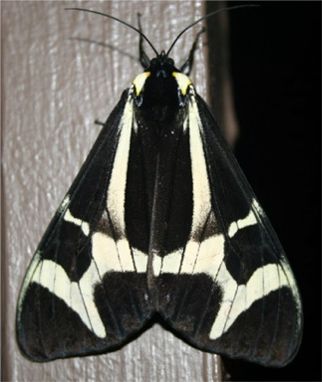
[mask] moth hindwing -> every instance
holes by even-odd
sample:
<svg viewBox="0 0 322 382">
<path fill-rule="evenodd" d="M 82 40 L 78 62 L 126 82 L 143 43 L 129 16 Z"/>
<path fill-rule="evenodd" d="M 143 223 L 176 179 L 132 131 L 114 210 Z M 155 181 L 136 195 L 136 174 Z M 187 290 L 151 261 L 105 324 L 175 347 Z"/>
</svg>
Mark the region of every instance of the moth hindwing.
<svg viewBox="0 0 322 382">
<path fill-rule="evenodd" d="M 49 226 L 31 262 L 21 289 L 17 310 L 17 337 L 22 352 L 33 361 L 46 361 L 58 358 L 106 352 L 120 346 L 155 316 L 166 322 L 186 341 L 201 349 L 270 366 L 282 366 L 291 361 L 299 346 L 302 329 L 302 315 L 300 298 L 294 278 L 279 241 L 236 161 L 221 136 L 215 121 L 204 102 L 198 95 L 188 75 L 191 68 L 195 44 L 186 63 L 178 70 L 169 55 L 174 43 L 167 53 L 155 51 L 156 57 L 150 61 L 143 48 L 144 35 L 140 32 L 140 61 L 146 70 L 134 79 L 107 120 L 94 146 Z"/>
</svg>

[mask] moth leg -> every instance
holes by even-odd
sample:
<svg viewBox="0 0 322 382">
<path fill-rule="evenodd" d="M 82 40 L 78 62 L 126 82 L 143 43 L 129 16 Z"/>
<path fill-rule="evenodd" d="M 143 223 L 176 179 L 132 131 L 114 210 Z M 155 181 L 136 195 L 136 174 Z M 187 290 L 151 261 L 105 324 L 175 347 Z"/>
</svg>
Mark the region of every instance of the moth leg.
<svg viewBox="0 0 322 382">
<path fill-rule="evenodd" d="M 139 48 L 139 60 L 143 68 L 146 69 L 148 68 L 150 64 L 150 60 L 144 49 L 143 42 L 143 38 L 141 34 L 140 33 Z M 141 33 L 142 33 L 141 17 L 141 13 L 137 13 L 138 21 L 138 28 Z"/>
<path fill-rule="evenodd" d="M 187 75 L 189 75 L 191 72 L 193 65 L 195 51 L 196 51 L 199 39 L 202 33 L 203 34 L 206 30 L 207 29 L 203 27 L 198 33 L 195 39 L 189 54 L 188 58 L 185 62 L 181 67 L 180 70 Z"/>
<path fill-rule="evenodd" d="M 98 125 L 103 126 L 106 124 L 97 119 L 95 119 L 94 124 Z"/>
</svg>

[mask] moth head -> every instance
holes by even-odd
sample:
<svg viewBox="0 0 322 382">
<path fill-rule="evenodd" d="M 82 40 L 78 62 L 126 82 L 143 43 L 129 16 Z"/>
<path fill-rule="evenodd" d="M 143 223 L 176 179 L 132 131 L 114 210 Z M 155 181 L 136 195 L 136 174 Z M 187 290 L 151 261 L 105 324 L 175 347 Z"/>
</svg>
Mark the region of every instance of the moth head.
<svg viewBox="0 0 322 382">
<path fill-rule="evenodd" d="M 142 91 L 146 81 L 150 76 L 160 80 L 164 79 L 171 78 L 173 72 L 177 70 L 174 65 L 174 60 L 166 55 L 163 50 L 160 55 L 159 53 L 156 57 L 149 61 L 149 64 L 146 69 L 145 72 L 140 74 L 134 79 L 133 84 L 135 88 L 136 95 L 140 95 L 141 91 Z"/>
<path fill-rule="evenodd" d="M 151 71 L 157 72 L 163 69 L 165 69 L 172 70 L 174 67 L 174 60 L 166 54 L 164 50 L 163 51 L 151 60 L 149 64 L 149 67 Z"/>
<path fill-rule="evenodd" d="M 176 98 L 179 105 L 184 105 L 184 98 L 187 94 L 189 88 L 192 84 L 190 78 L 179 69 L 175 68 L 174 60 L 165 53 L 165 51 L 163 51 L 151 60 L 147 69 L 142 73 L 135 77 L 134 81 L 132 82 L 135 96 L 139 99 L 141 104 L 141 99 L 146 92 L 149 98 L 158 98 L 161 102 L 163 97 L 166 103 L 169 97 Z M 155 94 L 152 94 L 148 91 L 152 84 Z"/>
</svg>

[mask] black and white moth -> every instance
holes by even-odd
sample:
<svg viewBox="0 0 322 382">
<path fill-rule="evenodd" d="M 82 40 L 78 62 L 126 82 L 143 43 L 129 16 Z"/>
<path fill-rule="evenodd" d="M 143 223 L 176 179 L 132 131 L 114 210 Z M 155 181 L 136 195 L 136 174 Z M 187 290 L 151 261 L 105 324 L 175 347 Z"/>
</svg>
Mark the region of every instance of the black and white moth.
<svg viewBox="0 0 322 382">
<path fill-rule="evenodd" d="M 215 120 L 188 77 L 199 34 L 184 65 L 178 70 L 169 55 L 178 38 L 199 19 L 180 34 L 167 52 L 158 53 L 140 29 L 129 26 L 140 33 L 140 61 L 144 69 L 132 82 L 108 118 L 94 146 L 49 226 L 32 260 L 22 286 L 17 308 L 17 339 L 23 354 L 33 361 L 44 361 L 73 356 L 103 353 L 120 346 L 153 319 L 164 321 L 186 341 L 203 350 L 255 362 L 267 366 L 283 366 L 293 359 L 299 346 L 302 330 L 302 314 L 300 297 L 293 275 L 279 241 L 235 159 L 221 136 Z M 147 41 L 157 55 L 150 61 L 143 48 L 143 40 Z"/>
</svg>

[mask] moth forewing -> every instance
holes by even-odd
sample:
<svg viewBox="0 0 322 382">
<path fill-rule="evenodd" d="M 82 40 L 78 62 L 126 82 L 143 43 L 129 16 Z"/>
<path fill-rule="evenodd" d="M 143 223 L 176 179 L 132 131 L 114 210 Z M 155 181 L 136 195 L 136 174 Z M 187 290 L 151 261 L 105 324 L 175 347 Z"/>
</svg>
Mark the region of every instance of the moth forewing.
<svg viewBox="0 0 322 382">
<path fill-rule="evenodd" d="M 18 342 L 23 353 L 32 360 L 43 361 L 70 356 L 98 353 L 120 346 L 128 337 L 142 327 L 149 318 L 152 310 L 148 300 L 145 278 L 147 260 L 146 255 L 132 247 L 125 233 L 125 212 L 123 207 L 126 190 L 126 180 L 127 164 L 130 148 L 130 137 L 133 130 L 133 106 L 131 90 L 127 90 L 105 124 L 93 148 L 47 230 L 38 248 L 24 281 L 20 296 L 17 313 L 17 334 Z"/>
</svg>

